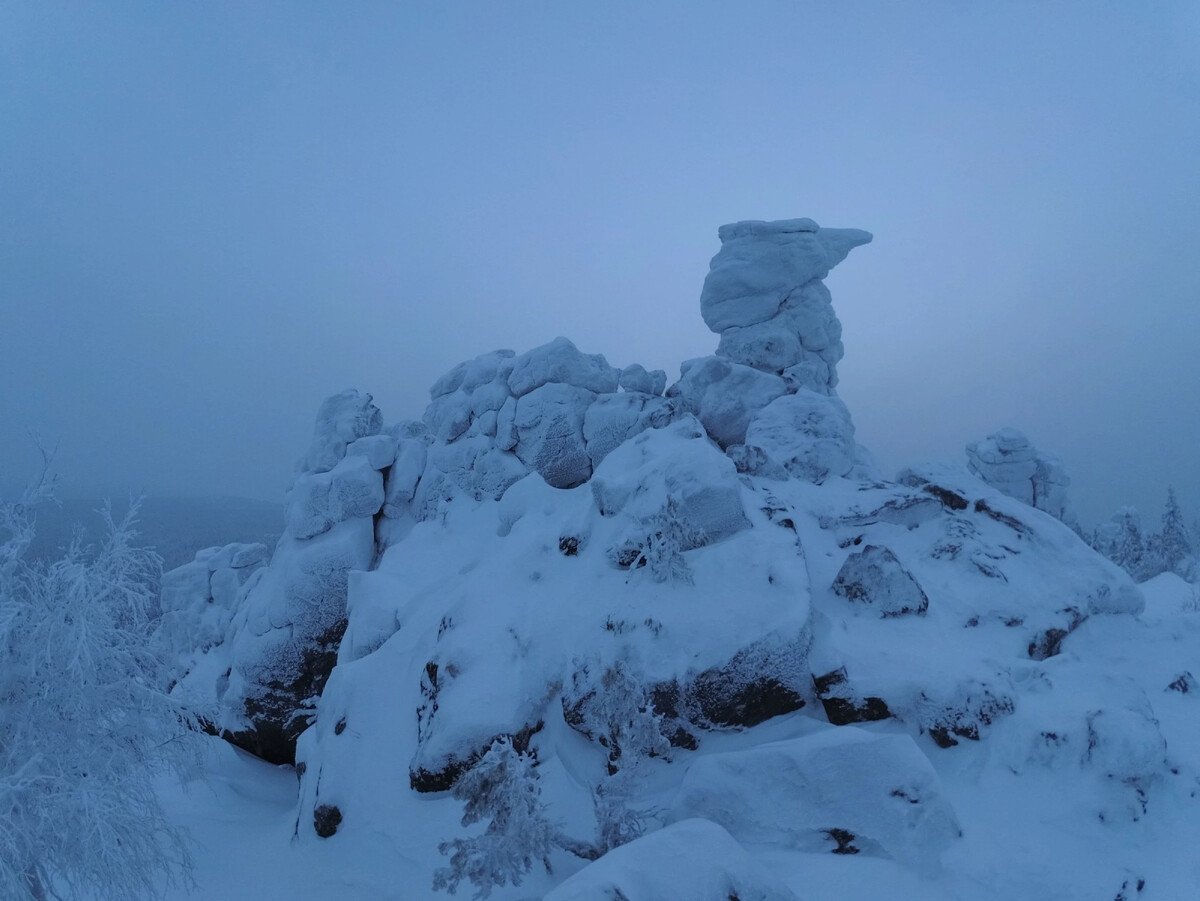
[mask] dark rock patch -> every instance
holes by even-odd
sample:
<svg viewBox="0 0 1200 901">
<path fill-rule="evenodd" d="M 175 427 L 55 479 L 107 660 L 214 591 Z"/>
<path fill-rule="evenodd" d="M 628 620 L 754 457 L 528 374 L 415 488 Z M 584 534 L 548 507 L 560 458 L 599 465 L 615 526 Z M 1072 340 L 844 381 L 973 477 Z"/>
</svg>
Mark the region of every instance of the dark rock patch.
<svg viewBox="0 0 1200 901">
<path fill-rule="evenodd" d="M 300 665 L 290 680 L 272 680 L 264 682 L 259 693 L 246 699 L 244 705 L 245 714 L 253 727 L 247 730 L 222 732 L 221 736 L 236 746 L 269 762 L 277 764 L 293 764 L 295 756 L 296 740 L 308 725 L 308 713 L 304 706 L 308 699 L 319 696 L 336 662 L 337 650 L 347 623 L 343 618 L 302 650 Z"/>
<path fill-rule="evenodd" d="M 844 666 L 820 676 L 814 676 L 813 680 L 816 693 L 824 708 L 828 721 L 834 725 L 848 725 L 856 723 L 877 721 L 889 718 L 892 714 L 885 701 L 878 697 L 856 697 L 849 689 L 847 674 Z"/>
<path fill-rule="evenodd" d="M 1198 686 L 1196 680 L 1189 671 L 1185 671 L 1167 685 L 1167 690 L 1175 691 L 1184 694 L 1189 694 L 1196 690 Z"/>
<path fill-rule="evenodd" d="M 483 747 L 472 752 L 464 758 L 451 759 L 440 769 L 432 770 L 421 767 L 415 769 L 409 768 L 410 788 L 420 793 L 431 793 L 449 791 L 461 775 L 478 761 L 496 741 L 507 738 L 518 753 L 529 753 L 531 738 L 543 728 L 544 723 L 540 721 L 535 724 L 526 726 L 514 733 L 498 735 L 486 743 Z"/>
<path fill-rule="evenodd" d="M 969 504 L 968 498 L 952 490 L 930 483 L 923 486 L 922 490 L 936 498 L 947 508 L 957 511 L 965 510 Z"/>
<path fill-rule="evenodd" d="M 980 741 L 982 728 L 991 725 L 995 720 L 1014 712 L 1015 706 L 1013 698 L 998 694 L 987 686 L 976 686 L 966 693 L 962 699 L 939 710 L 922 725 L 935 743 L 942 748 L 956 747 L 961 740 Z"/>
<path fill-rule="evenodd" d="M 832 854 L 851 855 L 860 853 L 860 849 L 853 844 L 856 838 L 855 834 L 847 830 L 839 828 L 833 828 L 825 831 L 826 836 L 831 840 L 837 844 L 832 850 Z"/>
<path fill-rule="evenodd" d="M 975 512 L 983 514 L 987 516 L 995 521 L 1007 526 L 1022 535 L 1027 534 L 1029 530 L 1022 522 L 1014 517 L 997 510 L 989 505 L 985 500 L 980 499 L 975 502 L 974 507 Z"/>
<path fill-rule="evenodd" d="M 323 838 L 329 838 L 336 833 L 343 819 L 340 809 L 334 805 L 323 804 L 316 807 L 313 814 L 314 824 L 314 829 L 317 835 Z"/>
</svg>

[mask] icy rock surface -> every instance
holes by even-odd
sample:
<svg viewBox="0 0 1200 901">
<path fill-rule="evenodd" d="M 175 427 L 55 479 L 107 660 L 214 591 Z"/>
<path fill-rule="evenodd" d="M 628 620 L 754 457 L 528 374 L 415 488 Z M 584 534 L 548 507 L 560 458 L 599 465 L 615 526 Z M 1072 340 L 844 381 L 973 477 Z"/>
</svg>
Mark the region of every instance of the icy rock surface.
<svg viewBox="0 0 1200 901">
<path fill-rule="evenodd" d="M 1005 494 L 1046 512 L 1070 525 L 1075 524 L 1075 516 L 1068 502 L 1067 489 L 1071 483 L 1059 458 L 1039 452 L 1019 430 L 1005 427 L 983 440 L 967 445 L 968 469 L 983 480 Z"/>
<path fill-rule="evenodd" d="M 177 662 L 175 678 L 184 675 L 198 657 L 223 640 L 243 587 L 253 573 L 265 563 L 269 553 L 266 545 L 236 543 L 198 551 L 193 561 L 163 574 L 160 591 L 161 618 L 155 636 L 155 642 Z"/>
<path fill-rule="evenodd" d="M 352 389 L 330 397 L 323 402 L 318 412 L 313 439 L 309 450 L 300 465 L 301 471 L 317 473 L 331 470 L 345 454 L 348 446 L 357 439 L 379 433 L 382 426 L 382 414 L 372 402 L 371 396 Z"/>
<path fill-rule="evenodd" d="M 888 548 L 867 545 L 847 558 L 833 583 L 833 591 L 853 603 L 866 605 L 885 617 L 926 613 L 929 600 L 920 586 Z"/>
<path fill-rule="evenodd" d="M 545 897 L 545 901 L 612 901 L 617 898 L 633 901 L 674 898 L 702 901 L 796 901 L 797 897 L 783 882 L 756 863 L 729 833 L 709 820 L 694 818 L 684 820 L 614 850 L 568 879 Z"/>
<path fill-rule="evenodd" d="M 871 234 L 860 230 L 820 228 L 810 219 L 770 222 L 748 221 L 724 226 L 718 231 L 723 247 L 713 259 L 701 295 L 701 312 L 708 327 L 722 336 L 717 354 L 738 363 L 779 375 L 792 369 L 798 384 L 828 394 L 836 384 L 835 366 L 842 356 L 841 325 L 833 311 L 830 296 L 821 279 L 855 247 L 870 242 Z"/>
<path fill-rule="evenodd" d="M 854 429 L 847 409 L 839 398 L 826 396 L 803 388 L 794 393 L 779 397 L 754 415 L 746 431 L 745 446 L 760 450 L 762 459 L 753 466 L 756 474 L 785 478 L 789 476 L 819 483 L 830 476 L 844 476 L 853 468 L 855 461 Z"/>
<path fill-rule="evenodd" d="M 685 776 L 672 810 L 674 817 L 708 817 L 723 826 L 738 840 L 749 843 L 782 843 L 807 848 L 840 847 L 842 853 L 850 853 L 848 845 L 863 853 L 881 853 L 920 868 L 932 868 L 961 832 L 929 760 L 909 735 L 876 735 L 847 726 L 787 741 L 767 743 L 748 750 L 711 755 L 696 761 Z"/>
<path fill-rule="evenodd" d="M 224 634 L 198 659 L 192 661 L 175 691 L 193 702 L 213 720 L 213 725 L 242 747 L 275 763 L 291 763 L 297 738 L 333 666 L 346 621 L 348 571 L 369 568 L 375 555 L 374 519 L 385 500 L 383 469 L 391 465 L 396 455 L 396 440 L 380 433 L 383 419 L 368 395 L 349 390 L 325 400 L 318 413 L 313 444 L 288 494 L 284 532 L 268 564 L 254 572 L 237 594 L 222 625 Z M 213 561 L 246 559 L 246 553 L 226 549 L 215 555 Z M 213 572 L 215 591 L 224 577 Z"/>
</svg>

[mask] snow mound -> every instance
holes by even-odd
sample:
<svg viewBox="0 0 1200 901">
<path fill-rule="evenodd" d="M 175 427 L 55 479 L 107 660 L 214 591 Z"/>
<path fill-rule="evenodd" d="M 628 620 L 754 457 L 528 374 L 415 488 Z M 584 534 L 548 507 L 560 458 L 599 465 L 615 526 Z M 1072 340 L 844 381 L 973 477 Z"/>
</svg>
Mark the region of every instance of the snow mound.
<svg viewBox="0 0 1200 901">
<path fill-rule="evenodd" d="M 797 897 L 787 886 L 756 863 L 728 832 L 709 820 L 694 818 L 679 822 L 614 850 L 564 882 L 545 897 L 545 901 L 611 901 L 616 898 L 637 901 L 676 898 L 698 901 L 794 901 Z"/>
<path fill-rule="evenodd" d="M 781 843 L 803 848 L 829 847 L 842 854 L 879 852 L 922 869 L 935 869 L 940 855 L 960 836 L 960 828 L 930 762 L 908 735 L 875 735 L 850 726 L 786 741 L 763 744 L 748 750 L 709 755 L 696 761 L 687 772 L 672 809 L 675 818 L 702 816 L 718 822 L 742 843 Z"/>
</svg>

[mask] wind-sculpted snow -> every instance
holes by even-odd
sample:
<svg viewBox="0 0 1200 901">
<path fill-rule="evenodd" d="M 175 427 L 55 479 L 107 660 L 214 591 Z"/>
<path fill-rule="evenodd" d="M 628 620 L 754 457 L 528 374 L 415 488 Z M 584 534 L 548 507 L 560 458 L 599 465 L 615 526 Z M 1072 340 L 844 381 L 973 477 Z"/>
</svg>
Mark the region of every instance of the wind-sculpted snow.
<svg viewBox="0 0 1200 901">
<path fill-rule="evenodd" d="M 490 886 L 498 896 L 603 897 L 791 897 L 772 874 L 744 868 L 787 861 L 790 888 L 803 889 L 829 853 L 841 855 L 837 879 L 882 873 L 910 888 L 962 864 L 977 814 L 961 773 L 1040 784 L 1069 779 L 1080 811 L 1062 814 L 1061 836 L 1087 823 L 1132 824 L 1157 815 L 1163 785 L 1190 777 L 1171 754 L 1180 733 L 1161 726 L 1156 711 L 1188 702 L 1197 669 L 1178 653 L 1154 670 L 1155 692 L 1120 676 L 1116 634 L 1135 625 L 1144 600 L 1127 574 L 1091 549 L 1069 528 L 1062 469 L 1007 429 L 972 447 L 971 468 L 917 465 L 886 481 L 875 470 L 836 391 L 842 332 L 821 279 L 869 234 L 793 220 L 726 225 L 700 301 L 706 323 L 721 336 L 715 354 L 684 362 L 675 384 L 635 363 L 620 369 L 560 338 L 520 355 L 503 349 L 464 362 L 436 381 L 424 416 L 384 428 L 367 395 L 345 392 L 322 405 L 312 449 L 288 499 L 287 530 L 272 558 L 238 593 L 220 644 L 194 653 L 180 690 L 221 709 L 215 726 L 258 754 L 287 761 L 295 744 L 300 793 L 295 829 L 300 842 L 402 844 L 426 887 L 488 878 L 490 860 L 522 887 Z M 466 773 L 521 806 L 538 848 L 524 847 L 501 805 L 482 834 L 460 832 L 451 790 Z M 990 877 L 1019 898 L 1030 883 L 1007 877 L 1021 853 L 1001 849 Z M 165 597 L 197 598 L 205 592 L 199 566 L 173 575 Z M 470 824 L 482 820 L 486 799 L 467 798 Z M 1027 812 L 1009 810 L 1015 831 Z"/>
</svg>

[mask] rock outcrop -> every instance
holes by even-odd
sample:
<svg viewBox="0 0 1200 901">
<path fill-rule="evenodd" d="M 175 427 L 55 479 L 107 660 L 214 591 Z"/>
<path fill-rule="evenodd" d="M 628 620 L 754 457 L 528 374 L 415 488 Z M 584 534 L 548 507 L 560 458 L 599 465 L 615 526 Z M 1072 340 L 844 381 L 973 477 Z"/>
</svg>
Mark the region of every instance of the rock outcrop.
<svg viewBox="0 0 1200 901">
<path fill-rule="evenodd" d="M 291 763 L 297 735 L 304 730 L 334 663 L 346 623 L 347 588 L 350 571 L 369 569 L 375 556 L 374 518 L 385 501 L 383 472 L 394 462 L 396 443 L 381 433 L 382 417 L 368 395 L 349 390 L 325 400 L 318 413 L 312 443 L 287 498 L 284 532 L 267 566 L 257 569 L 243 587 L 226 625 L 220 646 L 189 669 L 176 690 L 212 717 L 212 726 L 240 746 L 274 763 Z M 176 579 L 174 572 L 163 579 L 169 585 Z"/>
<path fill-rule="evenodd" d="M 1060 459 L 1056 456 L 1040 453 L 1019 430 L 1005 427 L 980 441 L 967 445 L 968 468 L 985 482 L 1005 494 L 1043 511 L 1074 527 L 1076 519 L 1067 499 L 1067 492 L 1070 482 Z"/>
<path fill-rule="evenodd" d="M 876 855 L 932 869 L 959 829 L 927 758 L 1005 736 L 1018 769 L 1033 738 L 1012 723 L 1028 708 L 1045 712 L 1039 731 L 1069 736 L 1071 753 L 1086 753 L 1098 796 L 1124 784 L 1116 803 L 1142 804 L 1165 766 L 1159 734 L 1139 696 L 1080 689 L 1070 648 L 1107 616 L 1139 612 L 1142 596 L 1126 574 L 1087 547 L 1069 527 L 1029 508 L 1069 521 L 1062 470 L 1007 429 L 970 448 L 971 468 L 915 467 L 886 482 L 873 471 L 836 389 L 842 334 L 822 278 L 869 234 L 792 220 L 726 225 L 700 299 L 705 322 L 721 337 L 715 354 L 683 362 L 678 382 L 636 364 L 619 368 L 561 338 L 522 354 L 503 349 L 463 362 L 435 382 L 424 416 L 385 427 L 369 396 L 347 391 L 322 404 L 314 439 L 288 497 L 285 533 L 271 559 L 238 588 L 227 618 L 208 630 L 177 689 L 220 711 L 215 725 L 240 745 L 276 762 L 296 760 L 300 783 L 298 835 L 343 839 L 358 829 L 387 837 L 397 817 L 418 816 L 504 737 L 556 785 L 576 819 L 604 794 L 593 780 L 635 779 L 652 766 L 658 799 L 685 820 L 609 852 L 548 897 L 665 886 L 694 858 L 680 840 L 721 852 L 721 866 L 697 872 L 697 895 L 755 885 L 756 897 L 788 896 L 739 870 L 743 844 L 780 840 L 807 851 Z M 240 579 L 201 561 L 167 579 L 164 605 L 190 609 Z M 698 757 L 685 778 L 673 762 L 695 750 L 718 750 Z M 1133 760 L 1121 758 L 1120 734 L 1127 728 Z"/>
</svg>

